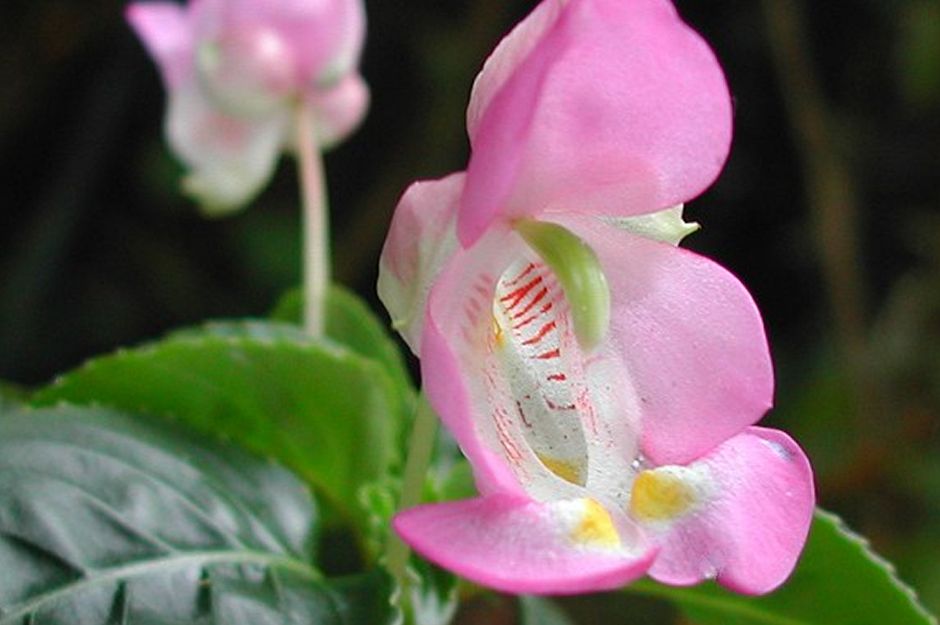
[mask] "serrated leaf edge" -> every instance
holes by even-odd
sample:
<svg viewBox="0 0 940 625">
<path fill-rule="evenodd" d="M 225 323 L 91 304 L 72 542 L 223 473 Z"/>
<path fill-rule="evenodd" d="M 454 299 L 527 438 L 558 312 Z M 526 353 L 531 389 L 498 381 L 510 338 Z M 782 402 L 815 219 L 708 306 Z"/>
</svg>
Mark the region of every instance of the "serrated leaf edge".
<svg viewBox="0 0 940 625">
<path fill-rule="evenodd" d="M 869 541 L 849 528 L 838 514 L 817 508 L 814 515 L 831 523 L 839 532 L 860 549 L 863 555 L 885 572 L 890 582 L 909 600 L 911 607 L 931 625 L 938 625 L 937 619 L 924 608 L 918 598 L 915 590 L 900 579 L 893 564 L 872 550 Z M 728 605 L 726 602 L 692 593 L 688 589 L 680 587 L 669 587 L 644 578 L 624 587 L 626 591 L 662 599 L 679 604 L 686 601 L 703 607 L 720 608 Z M 780 617 L 746 604 L 734 603 L 731 612 L 771 625 L 814 625 L 806 620 L 795 620 L 789 617 Z"/>
<path fill-rule="evenodd" d="M 861 548 L 863 554 L 883 569 L 892 583 L 897 588 L 907 597 L 914 609 L 932 625 L 938 625 L 937 618 L 929 612 L 921 603 L 914 588 L 899 578 L 895 565 L 873 550 L 868 539 L 852 530 L 839 515 L 822 509 L 817 508 L 816 515 L 833 523 L 838 531 Z"/>
</svg>

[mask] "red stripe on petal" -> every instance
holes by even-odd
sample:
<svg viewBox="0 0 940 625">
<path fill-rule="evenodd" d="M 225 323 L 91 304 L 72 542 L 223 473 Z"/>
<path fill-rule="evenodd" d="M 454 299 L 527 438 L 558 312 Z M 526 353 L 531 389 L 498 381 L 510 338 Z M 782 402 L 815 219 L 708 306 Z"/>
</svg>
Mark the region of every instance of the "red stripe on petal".
<svg viewBox="0 0 940 625">
<path fill-rule="evenodd" d="M 512 302 L 507 305 L 507 309 L 510 310 L 519 304 L 531 290 L 543 281 L 542 276 L 538 276 L 523 286 L 516 289 L 504 296 L 500 298 L 500 302 Z"/>
<path fill-rule="evenodd" d="M 523 341 L 521 345 L 533 345 L 542 341 L 547 334 L 556 328 L 556 321 L 552 320 L 542 326 L 536 334 L 536 335 L 527 340 Z"/>
<path fill-rule="evenodd" d="M 511 315 L 513 319 L 518 318 L 526 314 L 540 301 L 548 294 L 548 287 L 543 287 L 526 305 L 523 309 Z"/>
</svg>

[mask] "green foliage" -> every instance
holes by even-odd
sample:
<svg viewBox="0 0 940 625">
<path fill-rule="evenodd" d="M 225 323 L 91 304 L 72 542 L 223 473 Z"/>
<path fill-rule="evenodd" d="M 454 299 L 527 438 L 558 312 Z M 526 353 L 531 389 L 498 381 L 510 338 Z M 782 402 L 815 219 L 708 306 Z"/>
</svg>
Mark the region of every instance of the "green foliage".
<svg viewBox="0 0 940 625">
<path fill-rule="evenodd" d="M 450 623 L 458 604 L 457 590 L 458 580 L 455 575 L 428 562 L 412 553 L 408 565 L 410 580 L 409 593 L 406 605 L 411 622 L 415 625 L 443 625 Z M 392 534 L 391 524 L 400 496 L 401 485 L 399 480 L 390 479 L 369 484 L 360 489 L 360 501 L 369 532 L 368 538 L 373 550 L 377 551 L 386 545 Z M 434 480 L 430 478 L 425 485 L 423 501 L 428 502 L 441 501 L 443 494 Z M 431 473 L 436 472 L 436 467 L 432 466 Z M 464 461 L 461 466 L 469 466 Z"/>
<path fill-rule="evenodd" d="M 330 338 L 346 346 L 364 356 L 373 358 L 385 364 L 391 376 L 404 387 L 410 386 L 410 378 L 397 345 L 387 332 L 387 324 L 380 320 L 364 301 L 350 291 L 338 285 L 331 285 L 327 298 L 326 334 Z M 300 324 L 303 301 L 300 289 L 294 289 L 283 296 L 271 314 L 272 320 L 295 324 Z"/>
<path fill-rule="evenodd" d="M 573 621 L 558 607 L 550 599 L 534 596 L 521 596 L 519 600 L 519 618 L 520 625 L 573 625 Z"/>
<path fill-rule="evenodd" d="M 1 381 L 0 382 L 0 409 L 4 409 L 8 407 L 12 407 L 20 403 L 24 398 L 25 392 L 14 385 Z"/>
<path fill-rule="evenodd" d="M 932 0 L 913 0 L 904 4 L 901 16 L 900 50 L 897 55 L 898 71 L 902 92 L 908 103 L 927 111 L 940 100 L 940 4 Z"/>
<path fill-rule="evenodd" d="M 260 322 L 211 324 L 201 331 L 187 331 L 155 343 L 94 359 L 33 395 L 35 405 L 49 405 L 63 400 L 83 404 L 100 404 L 128 411 L 174 418 L 202 432 L 226 437 L 250 450 L 280 460 L 317 487 L 348 517 L 357 518 L 357 490 L 361 485 L 384 476 L 399 459 L 397 444 L 408 390 L 399 387 L 383 365 L 336 343 L 315 343 L 301 336 L 293 326 Z"/>
<path fill-rule="evenodd" d="M 628 591 L 664 598 L 678 605 L 692 620 L 701 625 L 878 625 L 927 625 L 937 623 L 917 602 L 912 591 L 896 577 L 891 565 L 870 551 L 866 542 L 846 528 L 836 516 L 819 510 L 815 518 L 808 543 L 797 568 L 790 580 L 778 591 L 763 597 L 748 597 L 731 593 L 711 584 L 687 588 L 668 587 L 644 579 L 627 587 Z"/>
<path fill-rule="evenodd" d="M 271 623 L 342 625 L 391 623 L 395 616 L 388 604 L 389 580 L 379 573 L 332 581 L 323 578 L 312 561 L 317 527 L 316 507 L 306 487 L 287 471 L 235 449 L 198 441 L 155 421 L 145 423 L 108 409 L 62 406 L 57 408 L 0 413 L 0 580 L 0 625 L 80 625 L 176 623 L 225 623 L 229 625 Z"/>
</svg>

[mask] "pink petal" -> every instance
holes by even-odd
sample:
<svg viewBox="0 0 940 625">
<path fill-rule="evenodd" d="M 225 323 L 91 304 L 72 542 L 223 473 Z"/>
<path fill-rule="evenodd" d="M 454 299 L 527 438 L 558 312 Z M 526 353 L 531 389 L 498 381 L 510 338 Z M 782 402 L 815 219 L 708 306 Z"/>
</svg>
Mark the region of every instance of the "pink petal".
<svg viewBox="0 0 940 625">
<path fill-rule="evenodd" d="M 378 286 L 379 296 L 391 316 L 393 325 L 415 353 L 420 353 L 420 340 L 429 289 L 443 266 L 458 247 L 455 232 L 455 216 L 464 181 L 463 172 L 437 180 L 416 182 L 407 189 L 396 208 L 380 260 Z"/>
<path fill-rule="evenodd" d="M 444 318 L 440 327 L 430 304 L 425 317 L 421 342 L 421 367 L 422 387 L 431 405 L 459 444 L 462 451 L 470 462 L 474 475 L 477 488 L 484 495 L 498 492 L 524 496 L 524 491 L 505 459 L 481 440 L 474 421 L 481 409 L 485 418 L 488 407 L 480 405 L 479 398 L 473 395 L 471 384 L 453 345 L 454 336 Z M 447 285 L 446 281 L 439 281 L 430 294 L 432 299 L 442 283 Z M 441 290 L 440 298 L 447 291 Z"/>
<path fill-rule="evenodd" d="M 369 88 L 359 74 L 353 73 L 341 79 L 339 83 L 327 91 L 319 90 L 308 96 L 308 102 L 315 108 L 319 143 L 324 148 L 332 147 L 348 136 L 359 126 L 367 111 L 370 98 Z"/>
<path fill-rule="evenodd" d="M 393 521 L 397 533 L 422 556 L 479 584 L 509 593 L 571 594 L 614 589 L 643 575 L 656 553 L 649 546 L 640 542 L 634 547 L 604 548 L 578 544 L 571 536 L 570 522 L 571 510 L 576 501 L 544 503 L 503 495 L 495 495 L 478 499 L 422 506 L 399 513 Z M 630 528 L 620 530 L 629 535 Z M 637 534 L 628 538 L 640 540 Z"/>
<path fill-rule="evenodd" d="M 168 89 L 176 87 L 188 76 L 192 68 L 192 33 L 186 10 L 178 4 L 170 2 L 142 2 L 129 5 L 126 11 L 126 18 L 141 39 L 150 54 L 157 63 Z"/>
<path fill-rule="evenodd" d="M 554 220 L 581 236 L 597 253 L 609 282 L 612 299 L 610 341 L 621 354 L 640 408 L 641 450 L 655 464 L 686 464 L 760 419 L 773 402 L 773 370 L 761 317 L 745 287 L 731 273 L 712 261 L 681 248 L 639 237 L 595 218 L 557 215 Z"/>
<path fill-rule="evenodd" d="M 687 518 L 679 520 L 660 539 L 662 548 L 650 572 L 651 576 L 667 584 L 688 585 L 713 577 L 721 584 L 735 591 L 748 594 L 764 594 L 781 585 L 793 570 L 808 533 L 814 506 L 814 489 L 811 467 L 803 452 L 791 438 L 777 430 L 754 427 L 728 441 L 689 468 L 704 468 L 715 484 L 715 499 Z"/>
<path fill-rule="evenodd" d="M 287 41 L 294 53 L 299 72 L 298 81 L 311 87 L 316 83 L 333 83 L 344 76 L 354 68 L 360 56 L 365 35 L 366 17 L 362 0 L 231 0 L 229 9 L 230 27 L 262 22 L 276 28 Z"/>
<path fill-rule="evenodd" d="M 534 14 L 535 26 L 523 27 L 520 42 L 503 45 L 497 53 L 507 58 L 491 62 L 471 108 L 473 152 L 458 224 L 458 236 L 465 245 L 475 241 L 498 214 L 509 218 L 558 210 L 625 216 L 653 212 L 686 201 L 703 191 L 716 177 L 726 159 L 731 135 L 731 105 L 723 74 L 709 47 L 679 19 L 668 0 L 569 0 L 555 20 L 546 19 L 551 9 L 541 9 Z M 540 37 L 533 47 L 527 37 Z"/>
<path fill-rule="evenodd" d="M 502 40 L 488 58 L 474 82 L 467 111 L 467 129 L 470 137 L 474 139 L 481 119 L 492 99 L 518 67 L 539 43 L 558 18 L 567 0 L 544 0 Z"/>
<path fill-rule="evenodd" d="M 286 39 L 275 29 L 260 21 L 222 30 L 210 36 L 204 34 L 199 40 L 196 64 L 199 83 L 211 100 L 221 109 L 231 114 L 244 117 L 260 116 L 292 104 L 290 100 L 297 92 L 297 74 L 293 50 Z M 208 11 L 208 5 L 203 4 L 199 15 L 207 19 L 214 17 Z"/>
</svg>

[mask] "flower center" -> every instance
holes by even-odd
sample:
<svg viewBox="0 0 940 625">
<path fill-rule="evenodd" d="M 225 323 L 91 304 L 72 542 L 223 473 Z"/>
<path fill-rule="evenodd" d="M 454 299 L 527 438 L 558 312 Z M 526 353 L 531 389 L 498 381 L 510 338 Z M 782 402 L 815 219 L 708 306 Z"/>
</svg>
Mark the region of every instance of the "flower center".
<svg viewBox="0 0 940 625">
<path fill-rule="evenodd" d="M 525 219 L 515 223 L 515 230 L 551 269 L 563 288 L 569 306 L 575 333 L 581 346 L 586 350 L 594 349 L 606 336 L 610 322 L 610 291 L 603 269 L 593 249 L 577 236 L 558 224 Z"/>
<path fill-rule="evenodd" d="M 512 402 L 512 417 L 520 428 L 524 441 L 544 467 L 557 476 L 573 484 L 585 486 L 587 474 L 587 450 L 578 407 L 584 401 L 579 396 L 579 367 L 572 353 L 573 338 L 564 294 L 552 272 L 543 263 L 526 261 L 518 263 L 509 269 L 498 282 L 492 308 L 492 325 L 493 365 L 498 369 L 489 377 L 504 384 L 501 395 Z"/>
<path fill-rule="evenodd" d="M 626 511 L 636 470 L 631 464 L 638 454 L 639 398 L 618 347 L 609 340 L 586 344 L 583 333 L 579 336 L 576 309 L 579 305 L 595 339 L 607 333 L 610 302 L 606 281 L 593 251 L 564 228 L 534 222 L 538 237 L 522 237 L 519 222 L 503 248 L 493 247 L 497 257 L 466 266 L 466 284 L 450 329 L 459 340 L 470 389 L 476 432 L 488 450 L 502 459 L 528 495 L 540 501 L 595 499 L 608 510 Z M 496 276 L 487 272 L 486 267 L 502 266 Z M 566 265 L 565 259 L 573 259 L 574 269 Z"/>
</svg>

